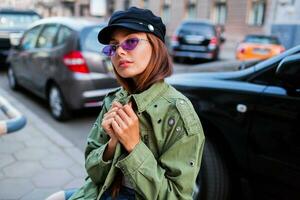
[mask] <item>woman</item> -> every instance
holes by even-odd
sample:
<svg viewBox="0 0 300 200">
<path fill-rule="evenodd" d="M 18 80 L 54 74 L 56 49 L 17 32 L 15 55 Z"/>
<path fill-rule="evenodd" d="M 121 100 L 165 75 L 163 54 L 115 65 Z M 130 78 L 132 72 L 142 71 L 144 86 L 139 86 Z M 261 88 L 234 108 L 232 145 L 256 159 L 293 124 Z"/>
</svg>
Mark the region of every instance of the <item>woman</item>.
<svg viewBox="0 0 300 200">
<path fill-rule="evenodd" d="M 193 188 L 200 166 L 204 143 L 204 137 L 202 127 L 190 101 L 168 84 L 164 82 L 164 78 L 170 75 L 172 71 L 171 61 L 164 43 L 165 27 L 160 18 L 156 16 L 149 10 L 140 9 L 132 6 L 129 10 L 114 12 L 108 25 L 99 32 L 98 39 L 100 43 L 107 44 L 103 49 L 103 53 L 110 57 L 112 62 L 117 79 L 122 87 L 108 94 L 104 100 L 102 110 L 89 135 L 85 154 L 86 160 L 85 166 L 88 174 L 85 185 L 72 195 L 71 200 L 80 199 L 98 199 L 102 200 L 111 199 L 145 199 L 149 200 L 160 199 L 192 199 Z"/>
</svg>

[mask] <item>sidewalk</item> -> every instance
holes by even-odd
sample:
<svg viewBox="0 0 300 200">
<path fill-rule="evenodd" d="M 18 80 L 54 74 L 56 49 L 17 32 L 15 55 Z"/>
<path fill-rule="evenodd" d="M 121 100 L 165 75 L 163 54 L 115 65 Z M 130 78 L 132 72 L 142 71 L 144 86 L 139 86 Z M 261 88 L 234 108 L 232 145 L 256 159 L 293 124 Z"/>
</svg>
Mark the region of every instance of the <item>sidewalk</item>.
<svg viewBox="0 0 300 200">
<path fill-rule="evenodd" d="M 84 158 L 83 153 L 71 143 L 63 137 L 55 130 L 49 126 L 42 120 L 42 116 L 37 116 L 32 112 L 11 96 L 0 87 L 0 95 L 10 102 L 11 104 L 27 118 L 27 123 L 25 127 L 17 132 L 0 137 L 0 200 L 43 200 L 52 193 L 62 189 L 73 188 L 79 188 L 83 183 L 86 175 L 84 167 Z M 0 120 L 5 120 L 4 116 L 0 114 Z"/>
</svg>

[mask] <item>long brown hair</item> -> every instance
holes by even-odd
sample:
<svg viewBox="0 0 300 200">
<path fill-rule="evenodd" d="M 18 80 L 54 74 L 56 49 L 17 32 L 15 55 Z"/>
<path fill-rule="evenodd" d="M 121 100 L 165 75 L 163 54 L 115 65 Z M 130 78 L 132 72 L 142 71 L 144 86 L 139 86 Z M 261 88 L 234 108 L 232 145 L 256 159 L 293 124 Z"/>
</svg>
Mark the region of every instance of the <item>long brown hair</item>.
<svg viewBox="0 0 300 200">
<path fill-rule="evenodd" d="M 166 45 L 158 38 L 152 34 L 146 33 L 149 42 L 152 47 L 152 55 L 148 64 L 145 70 L 142 74 L 138 76 L 135 83 L 132 78 L 124 78 L 120 76 L 114 68 L 115 73 L 117 80 L 122 87 L 130 93 L 140 92 L 143 91 L 149 87 L 154 83 L 158 81 L 162 80 L 166 77 L 171 75 L 173 71 L 172 65 L 172 60 L 169 55 Z"/>
<path fill-rule="evenodd" d="M 152 46 L 152 55 L 148 64 L 145 70 L 137 79 L 136 83 L 130 78 L 123 78 L 118 74 L 114 68 L 115 73 L 118 81 L 121 86 L 130 93 L 141 92 L 148 88 L 154 83 L 158 81 L 162 80 L 166 77 L 171 75 L 173 71 L 172 66 L 172 61 L 170 57 L 166 46 L 160 39 L 155 36 L 151 34 L 147 34 L 147 38 Z M 119 170 L 112 184 L 111 189 L 111 195 L 114 200 L 117 197 L 121 188 L 123 179 L 123 175 L 120 170 Z"/>
</svg>

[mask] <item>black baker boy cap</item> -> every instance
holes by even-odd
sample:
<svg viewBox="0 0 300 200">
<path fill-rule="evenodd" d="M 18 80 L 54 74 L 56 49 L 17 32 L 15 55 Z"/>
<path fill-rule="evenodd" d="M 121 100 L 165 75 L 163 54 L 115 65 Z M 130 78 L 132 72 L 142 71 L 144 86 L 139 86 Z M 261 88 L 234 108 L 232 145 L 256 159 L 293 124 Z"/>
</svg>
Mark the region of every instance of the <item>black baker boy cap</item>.
<svg viewBox="0 0 300 200">
<path fill-rule="evenodd" d="M 154 15 L 150 10 L 146 9 L 142 9 L 135 7 L 131 7 L 127 10 L 123 11 L 117 11 L 113 13 L 109 21 L 108 25 L 101 30 L 98 35 L 98 39 L 100 43 L 104 44 L 108 44 L 111 38 L 112 31 L 117 28 L 124 28 L 135 31 L 140 32 L 152 33 L 164 42 L 165 34 L 166 32 L 166 28 L 162 21 L 160 17 Z"/>
</svg>

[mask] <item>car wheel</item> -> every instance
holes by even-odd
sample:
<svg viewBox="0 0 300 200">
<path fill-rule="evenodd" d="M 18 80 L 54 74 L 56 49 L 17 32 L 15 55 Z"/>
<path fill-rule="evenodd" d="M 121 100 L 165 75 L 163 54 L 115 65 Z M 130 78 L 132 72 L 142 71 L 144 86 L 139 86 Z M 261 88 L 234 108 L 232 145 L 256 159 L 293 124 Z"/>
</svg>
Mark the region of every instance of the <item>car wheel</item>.
<svg viewBox="0 0 300 200">
<path fill-rule="evenodd" d="M 56 85 L 52 85 L 49 90 L 48 97 L 48 102 L 50 107 L 51 113 L 54 118 L 59 121 L 63 121 L 68 119 L 69 117 L 70 119 L 70 112 L 66 105 L 62 94 L 60 90 Z"/>
<path fill-rule="evenodd" d="M 8 80 L 10 88 L 14 90 L 17 90 L 19 87 L 18 82 L 16 78 L 15 74 L 12 68 L 13 67 L 9 67 L 7 73 Z"/>
<path fill-rule="evenodd" d="M 229 200 L 230 184 L 228 170 L 221 156 L 214 145 L 210 140 L 206 138 L 203 155 L 200 173 L 197 178 L 196 185 L 195 184 L 193 199 L 196 200 Z"/>
</svg>

